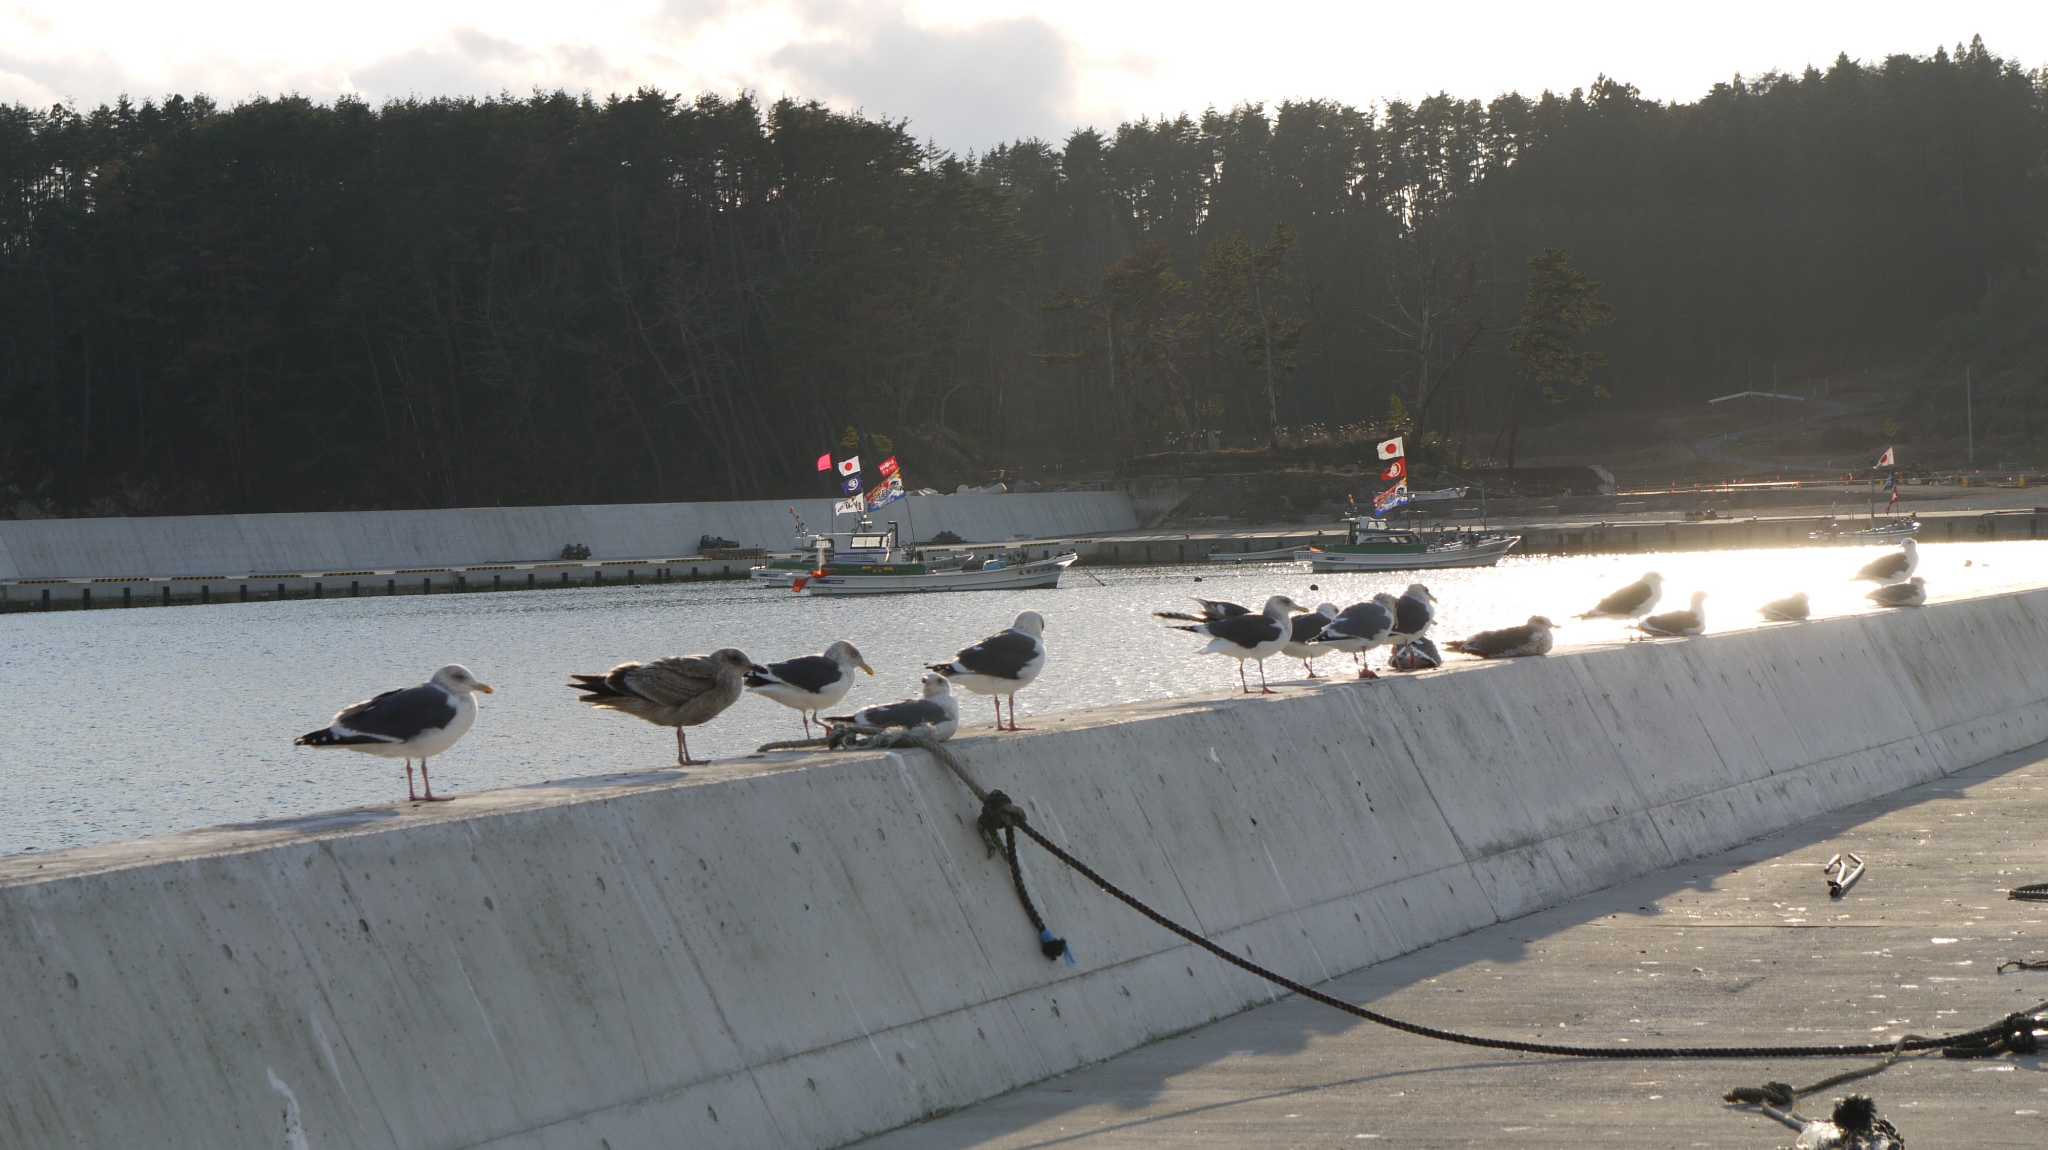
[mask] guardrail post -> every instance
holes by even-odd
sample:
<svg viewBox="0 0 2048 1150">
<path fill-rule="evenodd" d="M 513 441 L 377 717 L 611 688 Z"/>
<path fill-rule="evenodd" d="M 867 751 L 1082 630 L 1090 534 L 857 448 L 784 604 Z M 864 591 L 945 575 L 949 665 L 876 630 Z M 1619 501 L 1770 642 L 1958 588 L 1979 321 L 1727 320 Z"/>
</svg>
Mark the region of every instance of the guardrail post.
<svg viewBox="0 0 2048 1150">
<path fill-rule="evenodd" d="M 51 609 L 51 598 L 50 589 L 46 587 L 41 590 L 41 610 L 47 611 Z"/>
<path fill-rule="evenodd" d="M 168 583 L 162 587 L 162 605 L 167 607 L 171 605 L 171 588 Z"/>
<path fill-rule="evenodd" d="M 132 606 L 132 587 L 124 585 L 122 589 L 122 604 L 124 608 Z"/>
<path fill-rule="evenodd" d="M 81 603 L 81 609 L 86 610 L 91 609 L 91 587 L 82 588 Z"/>
<path fill-rule="evenodd" d="M 248 588 L 246 583 L 239 584 L 239 596 L 241 601 L 245 603 L 248 602 Z"/>
<path fill-rule="evenodd" d="M 422 595 L 431 595 L 431 575 L 422 577 Z"/>
</svg>

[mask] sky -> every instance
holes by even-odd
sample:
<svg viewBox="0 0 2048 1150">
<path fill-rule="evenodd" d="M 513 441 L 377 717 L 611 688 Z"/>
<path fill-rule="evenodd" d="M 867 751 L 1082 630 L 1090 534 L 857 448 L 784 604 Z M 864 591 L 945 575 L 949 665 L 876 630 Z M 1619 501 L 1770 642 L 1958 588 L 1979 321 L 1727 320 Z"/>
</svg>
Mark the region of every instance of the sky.
<svg viewBox="0 0 2048 1150">
<path fill-rule="evenodd" d="M 1923 54 L 1982 35 L 1990 49 L 2034 69 L 2048 64 L 2048 5 L 2032 0 L 1863 3 L 1730 0 L 1714 5 L 1472 0 L 1451 4 L 1070 0 L 897 0 L 549 0 L 356 0 L 343 6 L 296 0 L 0 0 L 0 102 L 88 107 L 112 100 L 204 92 L 221 103 L 291 92 L 327 101 L 348 93 L 375 103 L 408 96 L 478 95 L 560 88 L 602 96 L 648 86 L 674 92 L 790 96 L 910 122 L 915 135 L 962 153 L 1031 134 L 1056 141 L 1076 127 L 1256 102 L 1322 96 L 1363 106 L 1447 91 L 1462 98 L 1585 86 L 1602 73 L 1633 83 L 1652 99 L 1691 100 L 1728 77 L 1827 65 L 1840 52 L 1869 61 L 1897 52 Z"/>
</svg>

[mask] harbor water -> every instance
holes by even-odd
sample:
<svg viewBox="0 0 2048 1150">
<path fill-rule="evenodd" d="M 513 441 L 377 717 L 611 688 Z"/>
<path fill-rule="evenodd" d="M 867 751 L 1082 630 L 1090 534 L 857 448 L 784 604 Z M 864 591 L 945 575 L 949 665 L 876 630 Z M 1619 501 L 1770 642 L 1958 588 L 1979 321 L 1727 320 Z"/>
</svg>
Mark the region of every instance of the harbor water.
<svg viewBox="0 0 2048 1150">
<path fill-rule="evenodd" d="M 1693 590 L 1706 591 L 1709 632 L 1758 626 L 1757 605 L 1805 589 L 1817 617 L 1873 610 L 1850 574 L 1887 547 L 1805 547 L 1763 550 L 1510 559 L 1494 568 L 1416 573 L 1313 575 L 1305 565 L 1073 569 L 1059 590 L 818 600 L 741 583 L 641 585 L 540 593 L 283 602 L 187 609 L 15 615 L 0 621 L 0 854 L 57 849 L 223 823 L 240 823 L 394 800 L 405 793 L 401 764 L 342 751 L 293 747 L 294 736 L 326 724 L 335 709 L 384 689 L 420 682 L 440 663 L 462 662 L 495 687 L 472 734 L 432 765 L 436 792 L 452 794 L 594 774 L 674 766 L 671 733 L 578 703 L 565 678 L 622 662 L 736 646 L 761 663 L 819 650 L 837 638 L 853 640 L 879 674 L 859 681 L 845 708 L 912 695 L 921 669 L 1032 609 L 1045 615 L 1049 662 L 1042 678 L 1018 698 L 1025 725 L 1082 707 L 1237 689 L 1235 663 L 1196 654 L 1206 640 L 1164 628 L 1151 611 L 1188 608 L 1191 595 L 1258 605 L 1270 593 L 1340 606 L 1420 580 L 1439 598 L 1438 641 L 1547 614 L 1560 623 L 1559 648 L 1628 638 L 1624 623 L 1570 619 L 1604 594 L 1652 569 L 1666 576 L 1663 610 L 1684 606 Z M 2048 584 L 2048 542 L 1960 542 L 1923 545 L 1920 570 L 1935 601 Z M 749 697 L 689 738 L 698 757 L 743 755 L 765 742 L 802 736 L 795 711 Z M 1280 656 L 1267 662 L 1267 677 L 1280 690 L 1303 675 L 1300 663 Z M 966 728 L 993 724 L 989 701 L 969 696 L 961 707 Z M 1351 659 L 1332 656 L 1319 669 L 1349 679 Z"/>
</svg>

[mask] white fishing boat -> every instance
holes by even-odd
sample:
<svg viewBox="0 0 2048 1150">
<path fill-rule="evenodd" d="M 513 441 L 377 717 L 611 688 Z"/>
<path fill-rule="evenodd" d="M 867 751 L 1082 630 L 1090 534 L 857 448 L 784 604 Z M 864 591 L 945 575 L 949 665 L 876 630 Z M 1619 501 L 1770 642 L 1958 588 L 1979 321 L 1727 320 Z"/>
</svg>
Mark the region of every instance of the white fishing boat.
<svg viewBox="0 0 2048 1150">
<path fill-rule="evenodd" d="M 772 586 L 787 586 L 801 594 L 829 596 L 982 590 L 1012 590 L 1056 587 L 1064 570 L 1078 559 L 1077 553 L 1065 552 L 1031 560 L 1001 549 L 992 555 L 953 551 L 928 552 L 901 544 L 896 524 L 878 529 L 863 516 L 854 530 L 813 537 L 811 555 L 754 568 L 749 574 L 755 581 Z"/>
<path fill-rule="evenodd" d="M 1895 543 L 1916 536 L 1921 526 L 1917 519 L 1902 518 L 1882 521 L 1872 520 L 1864 527 L 1847 526 L 1831 519 L 1820 528 L 1808 533 L 1809 541 L 1818 543 L 1869 544 Z"/>
<path fill-rule="evenodd" d="M 1296 557 L 1308 561 L 1314 573 L 1413 570 L 1493 566 L 1520 543 L 1521 536 L 1497 533 L 1423 532 L 1362 525 L 1375 522 L 1352 519 L 1349 543 L 1309 548 L 1298 552 Z"/>
</svg>

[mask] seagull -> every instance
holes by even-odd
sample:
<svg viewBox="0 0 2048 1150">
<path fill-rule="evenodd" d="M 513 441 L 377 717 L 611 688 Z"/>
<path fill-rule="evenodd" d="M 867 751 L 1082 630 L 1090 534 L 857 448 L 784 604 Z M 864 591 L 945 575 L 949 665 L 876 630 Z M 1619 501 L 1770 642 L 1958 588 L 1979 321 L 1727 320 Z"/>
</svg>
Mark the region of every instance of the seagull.
<svg viewBox="0 0 2048 1150">
<path fill-rule="evenodd" d="M 1048 655 L 1042 639 L 1044 620 L 1037 611 L 1024 611 L 1017 616 L 1011 627 L 959 651 L 952 662 L 931 664 L 928 669 L 953 680 L 971 692 L 993 696 L 998 720 L 997 730 L 1019 731 L 1015 717 L 1015 693 L 1031 683 L 1043 670 Z M 1003 725 L 1001 697 L 1005 695 L 1010 699 L 1010 722 L 1007 728 Z"/>
<path fill-rule="evenodd" d="M 1433 641 L 1425 637 L 1418 637 L 1410 642 L 1396 647 L 1389 659 L 1390 670 L 1409 672 L 1433 669 L 1442 666 L 1442 656 Z"/>
<path fill-rule="evenodd" d="M 1808 620 L 1810 613 L 1808 598 L 1806 592 L 1798 592 L 1788 597 L 1767 603 L 1760 610 L 1765 620 L 1785 622 L 1796 622 Z"/>
<path fill-rule="evenodd" d="M 1399 599 L 1395 601 L 1392 640 L 1397 647 L 1412 642 L 1423 634 L 1433 622 L 1436 600 L 1424 585 L 1417 583 L 1410 585 Z"/>
<path fill-rule="evenodd" d="M 425 684 L 388 691 L 338 712 L 329 726 L 298 737 L 294 745 L 318 747 L 337 746 L 382 757 L 405 758 L 408 781 L 408 801 L 447 801 L 448 796 L 433 796 L 427 773 L 427 759 L 453 747 L 474 723 L 479 708 L 473 692 L 494 693 L 493 687 L 477 680 L 467 668 L 459 664 L 443 665 Z M 426 793 L 423 800 L 414 793 L 411 759 L 420 759 L 420 776 Z"/>
<path fill-rule="evenodd" d="M 1394 624 L 1394 609 L 1396 601 L 1389 595 L 1381 594 L 1374 599 L 1351 605 L 1338 614 L 1322 631 L 1319 641 L 1331 649 L 1354 654 L 1360 663 L 1359 678 L 1378 678 L 1363 665 L 1364 653 L 1389 642 Z"/>
<path fill-rule="evenodd" d="M 1453 640 L 1444 645 L 1450 650 L 1484 659 L 1540 656 L 1546 655 L 1552 650 L 1554 623 L 1545 616 L 1533 615 L 1524 625 L 1480 632 L 1464 640 Z"/>
<path fill-rule="evenodd" d="M 1883 555 L 1867 564 L 1857 572 L 1852 581 L 1869 581 L 1885 584 L 1904 582 L 1916 572 L 1918 563 L 1917 542 L 1910 538 L 1902 541 L 1899 551 Z"/>
<path fill-rule="evenodd" d="M 1293 617 L 1290 622 L 1291 631 L 1289 640 L 1283 647 L 1284 654 L 1304 661 L 1309 678 L 1316 678 L 1313 660 L 1329 652 L 1332 648 L 1319 640 L 1322 632 L 1339 614 L 1334 604 L 1322 603 L 1315 611 Z"/>
<path fill-rule="evenodd" d="M 1703 604 L 1706 597 L 1706 592 L 1696 591 L 1692 595 L 1690 609 L 1657 614 L 1643 619 L 1636 625 L 1638 629 L 1652 636 L 1690 636 L 1702 634 L 1705 624 Z"/>
<path fill-rule="evenodd" d="M 579 699 L 594 706 L 624 712 L 654 724 L 676 728 L 679 765 L 700 765 L 689 756 L 683 727 L 705 724 L 735 702 L 742 692 L 743 676 L 757 669 L 742 651 L 726 647 L 710 654 L 665 658 L 649 663 L 626 662 L 601 675 L 572 674 L 570 688 L 584 692 Z"/>
<path fill-rule="evenodd" d="M 1174 628 L 1212 638 L 1203 653 L 1223 654 L 1238 660 L 1241 683 L 1246 694 L 1251 693 L 1243 669 L 1243 662 L 1250 660 L 1259 662 L 1262 678 L 1261 693 L 1273 693 L 1264 681 L 1263 660 L 1281 651 L 1292 636 L 1290 617 L 1305 610 L 1287 596 L 1270 597 L 1261 613 L 1230 616 Z"/>
<path fill-rule="evenodd" d="M 849 715 L 825 717 L 822 721 L 829 726 L 844 725 L 927 736 L 935 741 L 944 741 L 954 735 L 958 725 L 958 701 L 951 691 L 950 682 L 943 672 L 927 671 L 921 678 L 922 694 L 920 698 L 868 707 Z"/>
<path fill-rule="evenodd" d="M 1914 576 L 1905 582 L 1880 586 L 1867 593 L 1867 597 L 1880 606 L 1889 607 L 1919 607 L 1924 605 L 1926 600 L 1924 578 Z"/>
<path fill-rule="evenodd" d="M 807 738 L 810 734 L 810 718 L 820 709 L 837 705 L 847 694 L 853 682 L 852 673 L 856 668 L 872 676 L 874 672 L 854 645 L 842 640 L 832 643 L 821 655 L 808 655 L 755 668 L 743 677 L 744 686 L 757 694 L 799 711 Z"/>
<path fill-rule="evenodd" d="M 1642 617 L 1654 609 L 1662 593 L 1663 577 L 1655 571 L 1646 573 L 1639 581 L 1628 585 L 1603 599 L 1591 610 L 1580 615 L 1580 619 L 1595 618 L 1612 618 L 1633 619 Z"/>
</svg>

